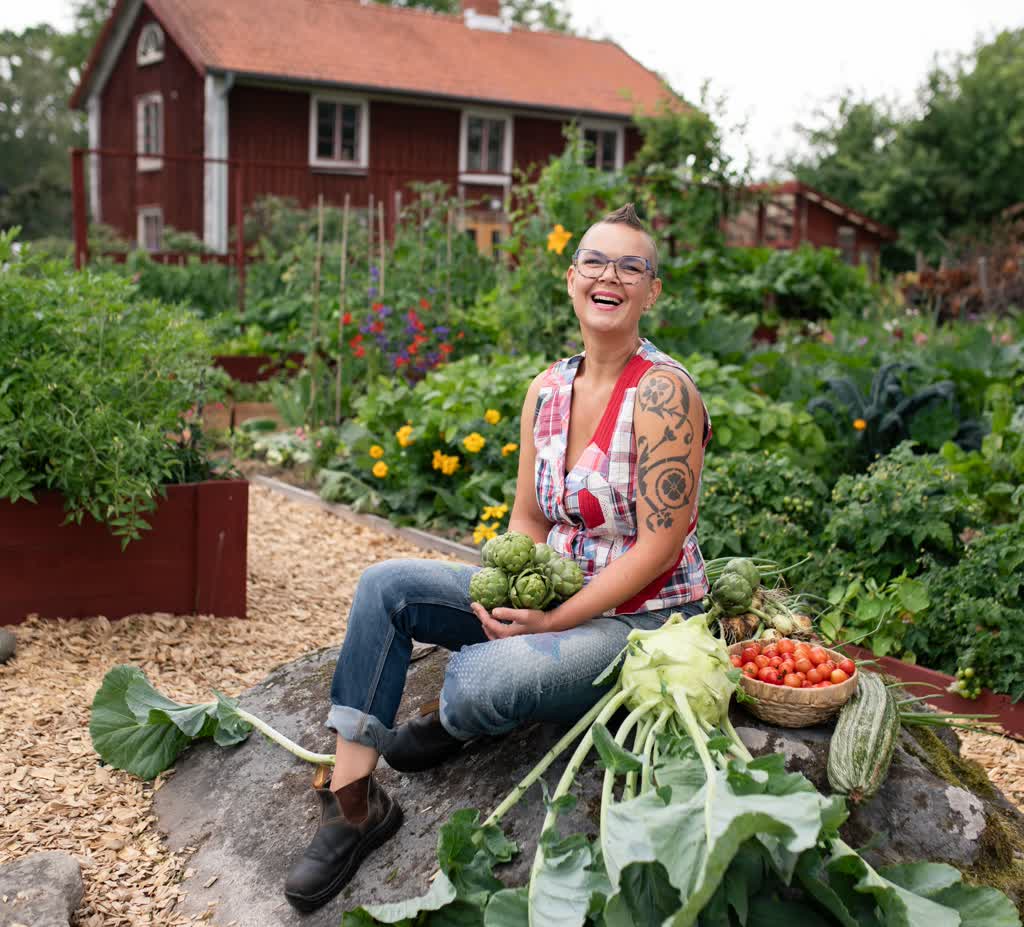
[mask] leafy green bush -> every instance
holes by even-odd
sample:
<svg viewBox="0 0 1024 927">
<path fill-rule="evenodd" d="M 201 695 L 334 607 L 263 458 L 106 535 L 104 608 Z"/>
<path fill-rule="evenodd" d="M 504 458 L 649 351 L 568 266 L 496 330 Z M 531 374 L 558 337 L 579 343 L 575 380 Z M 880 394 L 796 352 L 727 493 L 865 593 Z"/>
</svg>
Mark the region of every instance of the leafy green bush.
<svg viewBox="0 0 1024 927">
<path fill-rule="evenodd" d="M 709 453 L 703 476 L 698 535 L 702 552 L 707 559 L 730 555 L 762 556 L 784 565 L 797 562 L 814 550 L 816 537 L 825 519 L 825 506 L 828 500 L 828 488 L 818 476 L 781 452 L 739 452 L 722 456 Z"/>
<path fill-rule="evenodd" d="M 324 498 L 351 503 L 358 509 L 388 515 L 399 523 L 469 529 L 480 520 L 482 510 L 510 504 L 514 495 L 521 405 L 530 380 L 546 366 L 539 357 L 481 359 L 474 355 L 436 369 L 414 386 L 393 380 L 380 382 L 357 402 L 355 419 L 340 430 L 341 452 L 319 475 Z M 478 535 L 487 536 L 498 528 L 504 515 L 478 523 Z"/>
<path fill-rule="evenodd" d="M 949 674 L 970 669 L 975 683 L 1009 695 L 1016 702 L 1024 696 L 1024 520 L 989 529 L 970 542 L 958 563 L 952 565 L 932 559 L 920 579 L 927 588 L 930 602 L 927 609 L 908 626 L 904 641 L 906 648 L 916 654 L 918 662 Z"/>
<path fill-rule="evenodd" d="M 920 561 L 928 554 L 941 564 L 954 564 L 963 552 L 962 532 L 981 523 L 982 506 L 968 494 L 965 479 L 949 471 L 940 455 L 915 455 L 912 442 L 906 442 L 872 464 L 865 474 L 841 476 L 833 490 L 831 514 L 821 537 L 828 546 L 815 571 L 813 591 L 820 593 L 870 579 L 880 586 L 905 572 L 911 577 L 920 571 Z"/>
<path fill-rule="evenodd" d="M 80 522 L 87 513 L 127 542 L 147 527 L 143 514 L 154 509 L 163 484 L 208 476 L 210 463 L 196 450 L 196 431 L 188 423 L 189 409 L 203 398 L 204 385 L 214 376 L 207 369 L 210 347 L 204 328 L 194 316 L 151 300 L 139 300 L 135 288 L 118 274 L 76 271 L 29 256 L 8 265 L 0 274 L 0 409 L 0 498 L 34 500 L 34 491 L 53 489 L 63 494 L 69 519 Z M 0 267 L 12 259 L 13 234 L 0 235 Z"/>
<path fill-rule="evenodd" d="M 203 263 L 195 253 L 190 253 L 185 264 L 165 264 L 154 261 L 146 251 L 136 250 L 127 256 L 122 270 L 137 284 L 141 297 L 159 300 L 166 303 L 181 304 L 206 319 L 221 313 L 232 313 L 237 324 L 237 278 L 235 269 L 216 262 Z"/>
</svg>

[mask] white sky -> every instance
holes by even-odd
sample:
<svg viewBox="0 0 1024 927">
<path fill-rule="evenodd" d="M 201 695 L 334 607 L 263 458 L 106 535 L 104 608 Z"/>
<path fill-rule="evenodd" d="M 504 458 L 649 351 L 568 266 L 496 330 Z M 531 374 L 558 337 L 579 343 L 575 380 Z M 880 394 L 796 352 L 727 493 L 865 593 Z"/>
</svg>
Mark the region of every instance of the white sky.
<svg viewBox="0 0 1024 927">
<path fill-rule="evenodd" d="M 999 30 L 1024 27 L 1023 0 L 859 0 L 855 3 L 814 0 L 777 0 L 771 3 L 740 0 L 568 0 L 575 27 L 595 37 L 612 37 L 644 65 L 662 74 L 683 96 L 696 101 L 703 81 L 709 80 L 713 94 L 726 96 L 725 125 L 747 123 L 745 135 L 728 134 L 730 154 L 743 160 L 750 149 L 758 176 L 799 143 L 793 124 L 810 121 L 815 109 L 825 105 L 845 88 L 874 97 L 884 96 L 910 105 L 935 56 L 970 51 L 979 37 L 990 38 Z M 71 0 L 0 0 L 0 29 L 18 30 L 40 21 L 64 30 L 71 27 Z M 553 75 L 556 80 L 572 81 L 572 73 Z"/>
</svg>

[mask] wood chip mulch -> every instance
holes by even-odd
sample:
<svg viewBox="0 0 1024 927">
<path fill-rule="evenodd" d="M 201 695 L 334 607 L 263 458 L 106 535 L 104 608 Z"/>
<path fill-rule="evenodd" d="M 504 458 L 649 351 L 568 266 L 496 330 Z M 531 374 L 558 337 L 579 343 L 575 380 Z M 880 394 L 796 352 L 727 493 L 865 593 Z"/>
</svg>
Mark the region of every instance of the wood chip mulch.
<svg viewBox="0 0 1024 927">
<path fill-rule="evenodd" d="M 74 921 L 81 927 L 216 923 L 214 909 L 197 919 L 176 913 L 177 899 L 188 891 L 188 852 L 172 853 L 163 845 L 152 810 L 152 796 L 164 777 L 148 783 L 98 763 L 88 732 L 91 701 L 108 669 L 123 662 L 139 666 L 158 690 L 181 702 L 209 701 L 211 687 L 235 695 L 263 680 L 271 670 L 310 651 L 340 644 L 351 599 L 360 572 L 372 563 L 397 556 L 447 558 L 256 486 L 250 486 L 248 557 L 248 618 L 178 617 L 165 614 L 136 615 L 121 619 L 30 620 L 11 628 L 18 640 L 17 657 L 0 667 L 0 864 L 43 850 L 64 850 L 81 863 L 86 894 Z"/>
<path fill-rule="evenodd" d="M 355 583 L 364 567 L 395 555 L 450 559 L 256 486 L 251 486 L 248 579 L 248 620 L 151 614 L 118 619 L 44 620 L 33 618 L 13 628 L 18 640 L 18 656 L 0 668 L 0 864 L 43 850 L 65 850 L 81 863 L 86 894 L 73 922 L 80 927 L 107 927 L 217 923 L 213 907 L 197 919 L 176 912 L 177 903 L 190 887 L 189 850 L 173 853 L 164 846 L 152 809 L 152 796 L 171 772 L 149 784 L 99 763 L 87 734 L 91 701 L 109 667 L 125 662 L 139 666 L 158 690 L 182 702 L 208 701 L 211 687 L 235 695 L 264 679 L 271 670 L 308 652 L 340 643 Z M 964 753 L 982 763 L 1008 798 L 1024 811 L 1024 744 L 1005 738 L 963 733 Z"/>
</svg>

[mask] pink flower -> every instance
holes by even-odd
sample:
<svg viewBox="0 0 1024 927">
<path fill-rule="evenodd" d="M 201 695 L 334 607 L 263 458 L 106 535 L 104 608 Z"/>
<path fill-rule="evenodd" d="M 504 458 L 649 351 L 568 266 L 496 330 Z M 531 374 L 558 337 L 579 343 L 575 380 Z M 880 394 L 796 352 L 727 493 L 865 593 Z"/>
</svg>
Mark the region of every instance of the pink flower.
<svg viewBox="0 0 1024 927">
<path fill-rule="evenodd" d="M 913 339 L 915 344 L 919 346 L 925 345 L 929 341 L 929 337 L 926 332 L 921 331 L 917 331 L 914 335 Z"/>
</svg>

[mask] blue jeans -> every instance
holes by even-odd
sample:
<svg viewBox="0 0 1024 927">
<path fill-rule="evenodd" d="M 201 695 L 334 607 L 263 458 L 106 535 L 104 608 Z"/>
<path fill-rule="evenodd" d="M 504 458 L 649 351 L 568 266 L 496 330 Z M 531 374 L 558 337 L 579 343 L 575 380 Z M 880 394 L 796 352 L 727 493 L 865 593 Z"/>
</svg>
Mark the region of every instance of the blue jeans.
<svg viewBox="0 0 1024 927">
<path fill-rule="evenodd" d="M 598 617 L 569 630 L 488 640 L 469 606 L 469 580 L 478 568 L 432 560 L 403 559 L 374 564 L 361 575 L 351 607 L 347 631 L 333 677 L 328 726 L 346 739 L 386 752 L 394 735 L 393 725 L 405 685 L 413 640 L 437 644 L 451 651 L 440 698 L 440 722 L 449 733 L 462 740 L 505 733 L 529 720 L 576 721 L 608 690 L 591 683 L 622 650 L 633 628 L 656 629 L 675 611 L 688 615 L 700 612 L 700 602 L 662 610 L 611 617 Z"/>
</svg>

